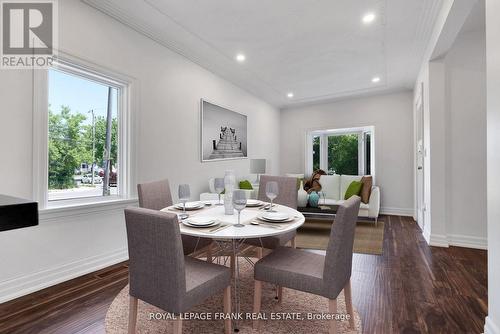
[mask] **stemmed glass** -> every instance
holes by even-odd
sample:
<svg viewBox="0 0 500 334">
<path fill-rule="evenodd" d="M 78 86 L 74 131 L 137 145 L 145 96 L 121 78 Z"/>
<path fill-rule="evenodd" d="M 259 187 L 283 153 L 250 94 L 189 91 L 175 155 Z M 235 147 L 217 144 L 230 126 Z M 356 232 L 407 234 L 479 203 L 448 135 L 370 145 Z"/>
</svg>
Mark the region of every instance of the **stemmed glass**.
<svg viewBox="0 0 500 334">
<path fill-rule="evenodd" d="M 216 205 L 222 205 L 221 200 L 221 194 L 224 190 L 225 189 L 224 178 L 215 178 L 214 182 L 214 186 L 215 190 L 218 195 L 218 204 Z"/>
<path fill-rule="evenodd" d="M 244 225 L 240 223 L 240 219 L 241 211 L 246 207 L 247 199 L 246 194 L 244 191 L 240 190 L 235 190 L 233 193 L 232 200 L 233 198 L 233 204 L 234 208 L 238 211 L 238 223 L 233 226 L 238 227 L 244 227 Z"/>
<path fill-rule="evenodd" d="M 327 204 L 326 203 L 326 193 L 324 191 L 320 191 L 319 193 L 318 191 L 318 195 L 319 195 L 322 200 L 323 198 L 323 205 Z"/>
<path fill-rule="evenodd" d="M 269 208 L 269 211 L 273 212 L 276 210 L 272 209 L 273 207 L 273 200 L 279 195 L 279 191 L 278 184 L 276 181 L 271 181 L 266 183 L 266 196 L 271 200 L 271 204 Z"/>
<path fill-rule="evenodd" d="M 178 189 L 178 193 L 179 201 L 184 204 L 183 205 L 183 213 L 178 216 L 182 219 L 186 219 L 190 216 L 186 213 L 186 203 L 190 198 L 190 188 L 188 184 L 180 184 Z"/>
</svg>

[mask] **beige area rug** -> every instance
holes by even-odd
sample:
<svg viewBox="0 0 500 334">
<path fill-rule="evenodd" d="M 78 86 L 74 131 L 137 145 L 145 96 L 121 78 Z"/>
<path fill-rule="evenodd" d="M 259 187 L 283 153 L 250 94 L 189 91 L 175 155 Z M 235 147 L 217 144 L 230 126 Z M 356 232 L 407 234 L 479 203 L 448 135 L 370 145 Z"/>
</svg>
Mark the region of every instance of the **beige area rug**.
<svg viewBox="0 0 500 334">
<path fill-rule="evenodd" d="M 384 222 L 379 220 L 379 221 L 376 227 L 374 222 L 358 222 L 355 230 L 354 251 L 355 253 L 359 253 L 381 255 L 383 251 L 384 229 Z M 330 231 L 332 223 L 328 220 L 306 219 L 306 221 L 302 227 L 298 229 L 296 240 L 296 245 L 298 248 L 326 250 L 329 241 Z"/>
<path fill-rule="evenodd" d="M 251 320 L 239 321 L 239 333 L 273 333 L 277 334 L 328 333 L 328 322 L 323 320 L 271 320 L 271 315 L 288 314 L 299 312 L 305 318 L 310 314 L 319 317 L 323 314 L 328 314 L 328 303 L 326 298 L 289 289 L 283 289 L 283 303 L 279 304 L 274 297 L 275 293 L 274 286 L 267 284 L 263 284 L 262 311 L 270 320 L 262 321 L 260 331 L 253 331 Z M 120 334 L 127 333 L 129 296 L 127 285 L 118 295 L 112 303 L 107 313 L 105 323 L 107 334 Z M 149 320 L 149 314 L 157 312 L 164 314 L 164 311 L 139 300 L 138 306 L 137 333 L 172 333 L 172 322 L 168 320 Z M 241 311 L 244 316 L 253 310 L 253 267 L 244 259 L 240 259 L 241 299 Z M 223 320 L 183 320 L 183 333 L 224 333 Z M 223 295 L 220 293 L 207 300 L 202 304 L 189 311 L 201 314 L 212 314 L 222 312 Z M 354 308 L 355 329 L 349 329 L 349 324 L 347 320 L 338 321 L 338 333 L 362 333 L 361 322 L 358 312 Z M 343 291 L 338 298 L 338 313 L 341 317 L 346 315 L 346 311 Z"/>
</svg>

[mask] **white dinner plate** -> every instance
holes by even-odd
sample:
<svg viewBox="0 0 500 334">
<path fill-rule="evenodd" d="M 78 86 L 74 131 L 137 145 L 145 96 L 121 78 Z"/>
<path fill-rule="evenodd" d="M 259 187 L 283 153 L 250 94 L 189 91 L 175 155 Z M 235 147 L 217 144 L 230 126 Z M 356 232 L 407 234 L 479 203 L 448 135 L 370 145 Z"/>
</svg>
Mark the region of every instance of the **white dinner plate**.
<svg viewBox="0 0 500 334">
<path fill-rule="evenodd" d="M 262 206 L 263 204 L 263 202 L 259 200 L 252 199 L 248 199 L 247 202 L 246 206 L 249 207 L 255 207 Z"/>
<path fill-rule="evenodd" d="M 215 221 L 217 220 L 211 217 L 192 217 L 187 221 L 192 225 L 202 226 L 206 226 L 212 224 Z"/>
<path fill-rule="evenodd" d="M 215 220 L 210 223 L 211 224 L 203 225 L 194 224 L 189 220 L 184 220 L 186 221 L 182 221 L 182 225 L 183 224 L 189 227 L 202 228 L 206 228 L 215 226 L 220 224 L 221 223 Z"/>
<path fill-rule="evenodd" d="M 286 223 L 294 221 L 294 218 L 292 217 L 287 218 L 289 219 L 281 220 L 269 220 L 262 217 L 259 217 L 258 219 L 264 222 L 273 223 Z"/>
<path fill-rule="evenodd" d="M 290 218 L 290 217 L 287 213 L 279 212 L 267 212 L 260 217 L 264 219 L 264 220 L 273 221 L 284 221 Z"/>
<path fill-rule="evenodd" d="M 196 210 L 205 207 L 205 204 L 199 201 L 195 201 L 197 202 L 186 202 L 185 207 L 187 211 L 188 210 Z M 175 208 L 178 209 L 182 210 L 184 207 L 183 203 L 179 203 L 174 205 Z"/>
</svg>

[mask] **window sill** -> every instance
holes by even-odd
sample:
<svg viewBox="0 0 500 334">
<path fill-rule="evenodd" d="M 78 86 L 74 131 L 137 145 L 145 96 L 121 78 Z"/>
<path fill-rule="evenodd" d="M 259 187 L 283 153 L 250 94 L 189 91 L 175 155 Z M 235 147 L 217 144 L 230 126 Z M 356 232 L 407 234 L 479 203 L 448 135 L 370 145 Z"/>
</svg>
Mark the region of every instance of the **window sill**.
<svg viewBox="0 0 500 334">
<path fill-rule="evenodd" d="M 39 210 L 39 215 L 40 221 L 45 221 L 54 220 L 63 217 L 92 214 L 100 212 L 106 212 L 122 210 L 128 206 L 132 206 L 136 205 L 138 201 L 137 198 L 125 198 L 117 196 L 106 198 L 89 198 L 74 200 L 66 200 L 49 202 L 46 208 Z"/>
</svg>

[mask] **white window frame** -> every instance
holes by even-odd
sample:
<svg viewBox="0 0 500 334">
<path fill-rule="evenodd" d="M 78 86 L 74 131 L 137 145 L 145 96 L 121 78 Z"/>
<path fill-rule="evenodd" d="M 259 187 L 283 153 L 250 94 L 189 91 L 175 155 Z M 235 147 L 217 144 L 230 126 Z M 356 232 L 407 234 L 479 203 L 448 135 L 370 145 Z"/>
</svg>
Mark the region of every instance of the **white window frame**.
<svg viewBox="0 0 500 334">
<path fill-rule="evenodd" d="M 363 127 L 334 129 L 319 129 L 311 130 L 306 133 L 305 171 L 307 176 L 313 174 L 313 137 L 318 136 L 320 137 L 320 168 L 327 172 L 328 172 L 328 137 L 336 135 L 357 134 L 358 136 L 358 174 L 363 176 L 366 172 L 365 167 L 365 133 L 370 132 L 371 134 L 370 149 L 370 163 L 371 175 L 375 177 L 375 126 L 367 126 Z"/>
<path fill-rule="evenodd" d="M 92 203 L 113 202 L 120 200 L 128 200 L 131 196 L 132 184 L 131 163 L 132 158 L 131 125 L 131 114 L 130 110 L 132 105 L 131 91 L 135 80 L 122 74 L 117 73 L 74 57 L 60 53 L 58 59 L 53 64 L 52 68 L 73 75 L 89 80 L 117 88 L 118 94 L 118 104 L 117 108 L 118 114 L 118 195 L 86 197 L 48 201 L 48 94 L 49 90 L 48 83 L 48 69 L 33 70 L 33 194 L 33 199 L 39 203 L 39 210 L 69 206 L 87 205 Z"/>
</svg>

